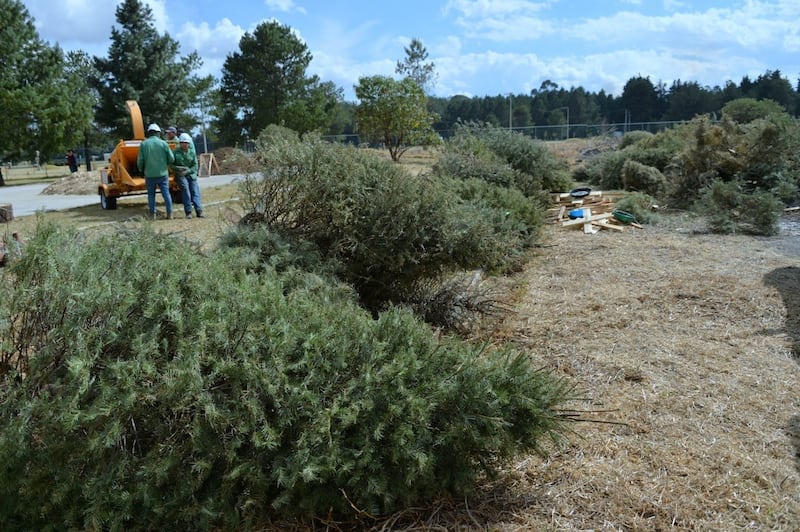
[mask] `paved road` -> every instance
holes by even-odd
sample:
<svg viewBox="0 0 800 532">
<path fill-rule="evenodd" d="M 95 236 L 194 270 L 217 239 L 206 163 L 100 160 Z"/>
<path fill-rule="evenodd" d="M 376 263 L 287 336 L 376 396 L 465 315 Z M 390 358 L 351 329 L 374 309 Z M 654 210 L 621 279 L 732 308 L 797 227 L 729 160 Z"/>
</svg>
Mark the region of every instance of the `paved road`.
<svg viewBox="0 0 800 532">
<path fill-rule="evenodd" d="M 0 187 L 0 203 L 11 203 L 14 217 L 30 215 L 40 210 L 48 211 L 63 210 L 95 204 L 100 208 L 99 198 L 98 194 L 88 195 L 50 195 L 41 193 L 50 183 Z M 242 178 L 243 174 L 231 174 L 199 178 L 201 186 L 213 186 L 227 184 Z"/>
</svg>

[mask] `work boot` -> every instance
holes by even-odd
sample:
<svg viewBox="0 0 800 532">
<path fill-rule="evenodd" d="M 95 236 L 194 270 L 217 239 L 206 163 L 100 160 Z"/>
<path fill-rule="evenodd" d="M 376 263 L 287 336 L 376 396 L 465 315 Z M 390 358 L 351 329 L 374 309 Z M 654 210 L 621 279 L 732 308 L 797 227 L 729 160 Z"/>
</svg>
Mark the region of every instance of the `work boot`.
<svg viewBox="0 0 800 532">
<path fill-rule="evenodd" d="M 192 218 L 192 214 L 190 213 L 186 213 L 185 216 L 186 219 L 190 219 Z"/>
<path fill-rule="evenodd" d="M 197 217 L 200 218 L 204 218 L 204 215 L 202 211 L 198 211 L 197 213 Z"/>
<path fill-rule="evenodd" d="M 153 221 L 157 220 L 157 214 L 156 212 L 152 212 L 151 214 L 151 218 Z"/>
<path fill-rule="evenodd" d="M 168 213 L 166 217 L 166 219 L 171 220 L 173 219 L 173 217 L 172 213 Z"/>
</svg>

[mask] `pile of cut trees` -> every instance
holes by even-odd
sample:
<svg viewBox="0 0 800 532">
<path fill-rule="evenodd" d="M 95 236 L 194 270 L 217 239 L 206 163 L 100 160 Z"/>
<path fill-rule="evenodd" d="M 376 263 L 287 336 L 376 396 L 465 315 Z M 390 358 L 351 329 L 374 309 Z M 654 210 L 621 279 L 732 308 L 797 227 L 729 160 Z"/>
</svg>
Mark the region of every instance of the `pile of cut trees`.
<svg viewBox="0 0 800 532">
<path fill-rule="evenodd" d="M 606 193 L 599 191 L 593 191 L 587 188 L 579 188 L 570 192 L 553 194 L 554 205 L 549 211 L 554 222 L 562 227 L 578 229 L 582 227 L 584 234 L 593 234 L 603 230 L 623 231 L 628 227 L 643 228 L 631 215 L 615 208 L 614 200 L 619 198 L 620 194 Z"/>
</svg>

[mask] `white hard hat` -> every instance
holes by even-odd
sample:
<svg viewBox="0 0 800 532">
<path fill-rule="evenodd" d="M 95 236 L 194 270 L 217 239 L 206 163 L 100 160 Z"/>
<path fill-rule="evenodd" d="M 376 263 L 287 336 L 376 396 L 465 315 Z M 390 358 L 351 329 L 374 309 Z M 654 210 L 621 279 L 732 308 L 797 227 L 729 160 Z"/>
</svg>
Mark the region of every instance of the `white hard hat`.
<svg viewBox="0 0 800 532">
<path fill-rule="evenodd" d="M 157 124 L 153 123 L 149 125 L 147 130 L 148 132 L 152 131 L 161 133 L 161 129 Z"/>
<path fill-rule="evenodd" d="M 192 141 L 191 136 L 186 133 L 182 133 L 179 137 L 179 142 L 184 143 L 182 142 L 191 143 Z"/>
</svg>

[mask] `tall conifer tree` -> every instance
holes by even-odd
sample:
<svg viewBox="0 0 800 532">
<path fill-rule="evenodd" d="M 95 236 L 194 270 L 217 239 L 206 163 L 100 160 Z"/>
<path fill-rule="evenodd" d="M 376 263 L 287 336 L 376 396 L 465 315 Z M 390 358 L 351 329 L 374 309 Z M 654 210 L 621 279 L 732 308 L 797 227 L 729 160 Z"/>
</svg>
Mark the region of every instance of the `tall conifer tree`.
<svg viewBox="0 0 800 532">
<path fill-rule="evenodd" d="M 184 57 L 179 57 L 179 43 L 167 34 L 162 35 L 155 29 L 153 11 L 139 0 L 125 0 L 117 7 L 116 14 L 117 25 L 111 29 L 111 42 L 107 58 L 95 57 L 94 61 L 99 77 L 94 81 L 99 97 L 96 118 L 99 124 L 108 129 L 119 138 L 129 138 L 132 133 L 130 119 L 125 100 L 137 100 L 146 123 L 173 124 L 189 105 L 190 97 L 189 85 L 192 72 L 200 66 L 199 56 L 194 52 Z"/>
</svg>

